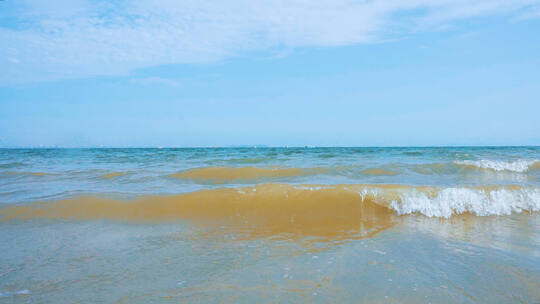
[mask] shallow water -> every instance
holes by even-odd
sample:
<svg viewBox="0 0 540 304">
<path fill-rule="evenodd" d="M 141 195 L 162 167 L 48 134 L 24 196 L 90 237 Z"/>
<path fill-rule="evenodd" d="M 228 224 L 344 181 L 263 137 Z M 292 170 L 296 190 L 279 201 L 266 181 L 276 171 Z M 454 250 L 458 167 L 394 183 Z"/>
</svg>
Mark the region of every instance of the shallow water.
<svg viewBox="0 0 540 304">
<path fill-rule="evenodd" d="M 13 303 L 145 303 L 149 302 L 236 303 L 271 302 L 414 303 L 539 302 L 540 295 L 540 147 L 509 148 L 254 148 L 178 149 L 0 149 L 0 302 Z"/>
</svg>

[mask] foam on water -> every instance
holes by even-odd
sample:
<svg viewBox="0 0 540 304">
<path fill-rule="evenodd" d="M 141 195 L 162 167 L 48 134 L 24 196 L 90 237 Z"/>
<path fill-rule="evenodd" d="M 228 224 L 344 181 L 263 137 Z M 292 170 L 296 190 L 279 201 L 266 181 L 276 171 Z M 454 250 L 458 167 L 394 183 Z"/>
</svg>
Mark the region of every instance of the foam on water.
<svg viewBox="0 0 540 304">
<path fill-rule="evenodd" d="M 457 303 L 464 302 L 509 303 L 533 303 L 540 299 L 539 266 L 540 246 L 540 163 L 527 160 L 540 160 L 540 147 L 324 148 L 243 148 L 144 149 L 0 149 L 0 269 L 0 302 L 88 303 L 103 302 L 147 303 L 152 302 L 262 302 L 272 300 L 286 302 L 364 302 Z"/>
<path fill-rule="evenodd" d="M 499 215 L 508 215 L 512 213 L 519 213 L 523 211 L 540 211 L 540 189 L 536 188 L 507 188 L 491 189 L 457 187 L 437 190 L 435 195 L 428 195 L 427 193 L 414 189 L 401 193 L 398 200 L 393 200 L 390 205 L 398 214 L 404 214 L 419 213 L 429 217 L 439 217 L 448 218 L 455 214 L 469 213 L 480 216 Z"/>
<path fill-rule="evenodd" d="M 141 221 L 167 221 L 181 219 L 190 220 L 202 218 L 206 221 L 213 221 L 237 219 L 243 224 L 247 219 L 251 223 L 265 223 L 264 227 L 285 227 L 291 218 L 296 218 L 293 230 L 317 227 L 330 230 L 332 225 L 342 228 L 345 218 L 352 228 L 357 221 L 369 220 L 375 213 L 364 214 L 363 207 L 376 205 L 384 209 L 395 211 L 399 215 L 418 213 L 426 216 L 447 218 L 464 213 L 470 213 L 478 216 L 499 215 L 540 210 L 540 187 L 510 186 L 443 187 L 425 186 L 393 185 L 360 185 L 356 184 L 342 185 L 308 185 L 264 184 L 252 187 L 226 188 L 197 191 L 184 194 L 165 196 L 156 195 L 142 196 L 133 201 L 123 201 L 93 197 L 80 197 L 48 203 L 14 206 L 0 209 L 0 219 L 57 218 L 130 220 Z M 379 211 L 377 220 L 384 218 Z M 304 228 L 296 227 L 301 221 Z M 336 220 L 338 224 L 329 225 Z"/>
<path fill-rule="evenodd" d="M 468 160 L 456 161 L 455 163 L 459 165 L 471 166 L 484 169 L 488 169 L 496 171 L 509 171 L 522 173 L 528 171 L 532 167 L 538 166 L 539 160 L 530 160 L 522 159 L 514 161 L 487 160 L 484 159 L 482 160 Z"/>
<path fill-rule="evenodd" d="M 350 189 L 365 189 L 378 192 L 377 200 L 387 208 L 394 201 L 393 209 L 400 214 L 419 213 L 429 216 L 445 217 L 462 212 L 469 212 L 479 215 L 506 214 L 523 210 L 537 210 L 537 190 L 540 185 L 540 147 L 509 147 L 459 148 L 294 148 L 152 149 L 102 149 L 0 150 L 0 164 L 18 163 L 17 168 L 0 168 L 0 205 L 4 206 L 31 203 L 36 201 L 72 199 L 77 194 L 104 197 L 114 194 L 116 198 L 131 198 L 146 195 L 169 194 L 177 195 L 202 190 L 215 190 L 222 186 L 248 186 L 252 188 L 238 188 L 239 191 L 264 191 L 260 185 L 276 182 L 293 186 L 306 185 L 314 187 L 341 185 Z M 480 189 L 491 185 L 499 187 L 486 192 Z M 391 189 L 383 184 L 403 184 L 411 186 L 395 186 Z M 518 184 L 522 190 L 507 187 Z"/>
</svg>

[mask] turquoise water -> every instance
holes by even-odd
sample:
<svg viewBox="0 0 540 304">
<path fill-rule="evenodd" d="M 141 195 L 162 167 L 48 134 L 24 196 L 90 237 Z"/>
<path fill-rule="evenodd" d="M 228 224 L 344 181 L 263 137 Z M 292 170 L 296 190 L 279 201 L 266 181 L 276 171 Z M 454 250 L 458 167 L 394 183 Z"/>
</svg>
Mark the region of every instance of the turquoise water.
<svg viewBox="0 0 540 304">
<path fill-rule="evenodd" d="M 223 183 L 172 178 L 168 175 L 189 169 L 207 167 L 322 168 L 320 172 L 292 177 L 228 180 L 225 186 L 253 185 L 268 182 L 299 184 L 382 184 L 429 185 L 447 187 L 473 185 L 507 185 L 511 184 L 538 187 L 540 183 L 540 147 L 510 147 L 506 148 L 219 148 L 153 149 L 0 149 L 0 196 L 2 204 L 58 199 L 80 194 L 103 193 L 130 196 L 144 194 L 164 194 L 181 193 L 210 188 L 223 187 Z M 391 174 L 362 174 L 366 169 L 380 169 L 395 172 Z M 102 177 L 111 173 L 121 173 L 125 175 L 110 179 Z"/>
<path fill-rule="evenodd" d="M 439 303 L 514 302 L 537 303 L 540 296 L 540 147 L 434 148 L 249 148 L 138 149 L 0 149 L 0 303 L 71 303 L 78 302 L 111 303 L 184 302 L 193 303 L 289 303 L 294 302 Z"/>
</svg>

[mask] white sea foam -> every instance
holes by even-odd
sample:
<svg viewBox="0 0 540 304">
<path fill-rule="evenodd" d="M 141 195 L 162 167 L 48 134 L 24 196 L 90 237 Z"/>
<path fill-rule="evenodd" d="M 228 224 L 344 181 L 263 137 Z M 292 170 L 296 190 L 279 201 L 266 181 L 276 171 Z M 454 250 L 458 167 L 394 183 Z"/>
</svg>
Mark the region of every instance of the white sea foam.
<svg viewBox="0 0 540 304">
<path fill-rule="evenodd" d="M 531 166 L 535 164 L 538 160 L 532 160 L 520 159 L 522 160 L 510 161 L 486 160 L 470 160 L 456 161 L 455 163 L 459 165 L 473 166 L 479 168 L 488 169 L 496 171 L 505 171 L 520 172 L 520 173 L 528 171 Z"/>
<path fill-rule="evenodd" d="M 540 211 L 540 188 L 523 188 L 515 189 L 503 188 L 490 190 L 470 188 L 447 188 L 441 189 L 434 195 L 429 195 L 425 192 L 412 189 L 399 193 L 399 199 L 392 200 L 390 207 L 400 214 L 420 213 L 429 217 L 439 217 L 448 218 L 455 214 L 459 214 L 467 212 L 480 216 L 499 215 L 508 215 L 512 213 L 519 213 L 523 211 Z"/>
</svg>

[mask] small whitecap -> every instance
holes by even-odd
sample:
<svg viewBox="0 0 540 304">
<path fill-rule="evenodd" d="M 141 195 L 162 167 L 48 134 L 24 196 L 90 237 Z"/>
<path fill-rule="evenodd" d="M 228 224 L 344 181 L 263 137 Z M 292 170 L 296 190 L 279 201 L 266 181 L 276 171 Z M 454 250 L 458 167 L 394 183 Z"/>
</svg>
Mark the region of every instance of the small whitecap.
<svg viewBox="0 0 540 304">
<path fill-rule="evenodd" d="M 456 161 L 455 164 L 469 166 L 497 171 L 508 171 L 522 173 L 528 171 L 531 166 L 539 161 L 535 159 L 523 159 L 519 160 L 512 161 L 490 160 L 470 160 Z"/>
</svg>

